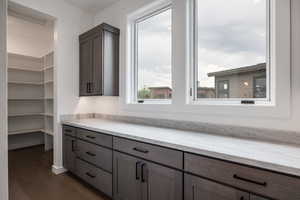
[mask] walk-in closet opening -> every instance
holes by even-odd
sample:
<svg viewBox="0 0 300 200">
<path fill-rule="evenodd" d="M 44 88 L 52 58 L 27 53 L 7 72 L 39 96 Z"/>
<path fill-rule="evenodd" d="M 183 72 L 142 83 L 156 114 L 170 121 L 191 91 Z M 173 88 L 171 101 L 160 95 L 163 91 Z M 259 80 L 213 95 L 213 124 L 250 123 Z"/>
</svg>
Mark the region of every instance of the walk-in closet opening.
<svg viewBox="0 0 300 200">
<path fill-rule="evenodd" d="M 40 181 L 33 181 L 37 178 L 47 179 L 51 171 L 51 167 L 53 163 L 53 146 L 54 124 L 54 104 L 55 100 L 54 96 L 54 72 L 55 68 L 54 55 L 54 21 L 51 17 L 28 8 L 23 7 L 9 1 L 8 7 L 7 28 L 7 44 L 8 92 L 8 134 L 9 178 L 10 200 L 26 200 L 26 193 L 30 193 L 30 188 L 40 188 Z"/>
</svg>

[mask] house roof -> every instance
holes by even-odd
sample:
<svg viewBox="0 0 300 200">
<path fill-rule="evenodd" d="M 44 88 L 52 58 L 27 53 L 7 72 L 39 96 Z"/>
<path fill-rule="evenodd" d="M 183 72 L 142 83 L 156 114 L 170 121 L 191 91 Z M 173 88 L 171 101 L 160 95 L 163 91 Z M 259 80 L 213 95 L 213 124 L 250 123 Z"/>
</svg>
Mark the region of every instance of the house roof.
<svg viewBox="0 0 300 200">
<path fill-rule="evenodd" d="M 248 66 L 238 68 L 227 70 L 220 71 L 208 73 L 208 77 L 219 76 L 224 76 L 237 74 L 253 72 L 266 70 L 266 63 L 259 63 L 259 64 Z"/>
</svg>

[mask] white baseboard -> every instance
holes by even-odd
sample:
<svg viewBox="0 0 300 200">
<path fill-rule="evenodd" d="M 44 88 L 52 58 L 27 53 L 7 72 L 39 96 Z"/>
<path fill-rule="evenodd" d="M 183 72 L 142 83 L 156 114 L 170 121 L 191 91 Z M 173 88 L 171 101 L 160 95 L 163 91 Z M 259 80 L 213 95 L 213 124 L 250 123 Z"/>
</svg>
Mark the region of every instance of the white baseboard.
<svg viewBox="0 0 300 200">
<path fill-rule="evenodd" d="M 53 165 L 52 168 L 52 172 L 57 175 L 67 172 L 68 170 L 61 166 L 62 167 L 60 167 Z"/>
</svg>

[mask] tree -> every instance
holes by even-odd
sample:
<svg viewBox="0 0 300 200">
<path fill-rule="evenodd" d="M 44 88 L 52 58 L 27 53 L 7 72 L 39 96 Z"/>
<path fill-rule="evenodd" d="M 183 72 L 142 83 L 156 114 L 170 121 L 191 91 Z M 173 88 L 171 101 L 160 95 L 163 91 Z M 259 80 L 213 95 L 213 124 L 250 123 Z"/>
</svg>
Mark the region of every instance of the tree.
<svg viewBox="0 0 300 200">
<path fill-rule="evenodd" d="M 151 93 L 149 89 L 145 87 L 144 88 L 139 90 L 138 93 L 138 98 L 141 99 L 149 99 L 151 95 Z"/>
</svg>

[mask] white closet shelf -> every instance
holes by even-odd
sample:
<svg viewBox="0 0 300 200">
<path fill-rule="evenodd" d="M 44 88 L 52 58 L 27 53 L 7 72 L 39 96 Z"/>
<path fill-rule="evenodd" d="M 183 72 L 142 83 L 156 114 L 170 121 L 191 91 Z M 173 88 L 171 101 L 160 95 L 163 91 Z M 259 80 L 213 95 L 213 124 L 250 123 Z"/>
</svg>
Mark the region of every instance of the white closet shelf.
<svg viewBox="0 0 300 200">
<path fill-rule="evenodd" d="M 9 101 L 41 101 L 45 99 L 46 98 L 8 98 Z"/>
<path fill-rule="evenodd" d="M 12 84 L 27 85 L 35 85 L 42 86 L 43 84 L 43 82 L 32 82 L 18 81 L 10 81 L 7 83 Z"/>
<path fill-rule="evenodd" d="M 50 70 L 54 68 L 54 66 L 48 66 L 44 68 L 43 71 Z"/>
<path fill-rule="evenodd" d="M 51 113 L 44 113 L 44 116 L 51 117 L 53 117 L 55 115 Z"/>
<path fill-rule="evenodd" d="M 41 132 L 42 132 L 49 135 L 53 135 L 53 131 L 52 130 L 48 130 L 42 129 Z"/>
<path fill-rule="evenodd" d="M 43 129 L 23 129 L 25 130 L 10 131 L 8 131 L 8 135 L 16 135 L 25 134 L 39 132 L 43 132 Z"/>
<path fill-rule="evenodd" d="M 39 115 L 43 116 L 45 114 L 43 113 L 20 113 L 16 114 L 8 114 L 8 117 L 19 117 L 34 116 L 41 116 Z"/>
<path fill-rule="evenodd" d="M 48 84 L 53 83 L 55 82 L 52 80 L 47 80 L 49 81 L 45 81 L 44 84 Z"/>
<path fill-rule="evenodd" d="M 31 69 L 24 67 L 13 66 L 9 66 L 8 69 L 9 70 L 17 70 L 21 71 L 36 72 L 41 72 L 44 70 L 42 69 Z"/>
</svg>

